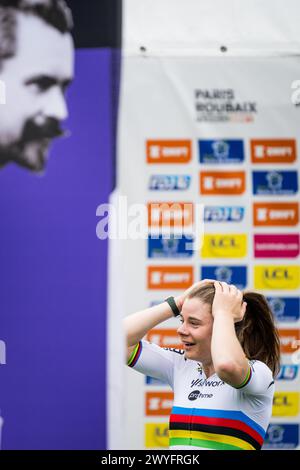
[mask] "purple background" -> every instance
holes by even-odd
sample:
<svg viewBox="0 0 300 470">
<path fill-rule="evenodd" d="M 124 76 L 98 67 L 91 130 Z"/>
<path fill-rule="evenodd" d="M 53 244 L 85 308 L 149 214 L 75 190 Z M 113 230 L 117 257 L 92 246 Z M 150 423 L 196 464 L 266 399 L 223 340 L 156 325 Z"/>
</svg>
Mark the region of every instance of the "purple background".
<svg viewBox="0 0 300 470">
<path fill-rule="evenodd" d="M 7 365 L 0 365 L 0 407 L 4 423 L 2 441 L 2 449 L 106 449 L 106 293 L 107 243 L 96 238 L 96 209 L 99 204 L 106 202 L 112 189 L 113 169 L 114 128 L 112 106 L 112 70 L 113 52 L 108 49 L 81 49 L 76 52 L 75 80 L 68 93 L 70 117 L 65 126 L 73 132 L 70 138 L 54 141 L 46 173 L 42 178 L 12 164 L 0 171 L 0 214 L 1 220 L 0 243 L 0 339 L 7 343 Z"/>
</svg>

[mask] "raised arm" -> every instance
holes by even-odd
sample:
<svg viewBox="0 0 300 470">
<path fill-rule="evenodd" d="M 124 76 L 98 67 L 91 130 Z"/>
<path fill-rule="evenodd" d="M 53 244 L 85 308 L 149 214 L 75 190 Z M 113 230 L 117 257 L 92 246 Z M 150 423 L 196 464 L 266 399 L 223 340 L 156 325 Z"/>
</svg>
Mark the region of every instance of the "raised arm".
<svg viewBox="0 0 300 470">
<path fill-rule="evenodd" d="M 211 347 L 211 351 L 214 368 L 219 377 L 227 383 L 235 387 L 240 387 L 247 378 L 249 371 L 249 366 L 248 361 L 236 335 L 234 323 L 242 320 L 246 309 L 246 304 L 243 300 L 242 292 L 238 290 L 235 286 L 227 284 L 223 282 L 215 282 L 215 295 L 212 307 L 212 313 L 214 318 Z"/>
<path fill-rule="evenodd" d="M 148 308 L 128 316 L 124 319 L 123 324 L 127 347 L 127 358 L 128 360 L 137 344 L 147 333 L 149 331 L 156 326 L 166 320 L 173 317 L 173 313 L 167 301 L 160 304 L 150 308 Z M 175 297 L 174 300 L 180 312 L 185 299 L 189 294 L 191 290 L 207 282 L 214 282 L 211 280 L 203 280 L 194 284 L 189 288 L 180 296 Z"/>
</svg>

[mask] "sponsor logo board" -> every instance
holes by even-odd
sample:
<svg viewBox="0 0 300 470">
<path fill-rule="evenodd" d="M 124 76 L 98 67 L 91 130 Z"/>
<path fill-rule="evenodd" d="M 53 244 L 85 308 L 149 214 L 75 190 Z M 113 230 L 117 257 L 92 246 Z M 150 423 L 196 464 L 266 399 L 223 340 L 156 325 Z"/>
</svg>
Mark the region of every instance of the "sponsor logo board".
<svg viewBox="0 0 300 470">
<path fill-rule="evenodd" d="M 191 184 L 191 176 L 187 175 L 161 175 L 152 175 L 149 180 L 148 189 L 152 191 L 181 191 L 189 189 Z"/>
<path fill-rule="evenodd" d="M 279 322 L 291 322 L 299 320 L 300 306 L 300 299 L 296 297 L 267 297 L 267 300 L 270 307 L 275 318 Z"/>
<path fill-rule="evenodd" d="M 241 171 L 232 172 L 218 171 L 202 171 L 200 174 L 200 193 L 206 195 L 239 195 L 244 193 L 245 189 L 245 172 Z"/>
<path fill-rule="evenodd" d="M 274 392 L 273 403 L 272 416 L 277 417 L 281 417 L 297 416 L 299 413 L 299 392 Z"/>
<path fill-rule="evenodd" d="M 215 279 L 222 282 L 227 282 L 227 283 L 236 285 L 240 289 L 244 289 L 247 284 L 247 266 L 229 266 L 219 265 L 217 266 L 202 266 L 201 271 L 201 279 Z"/>
<path fill-rule="evenodd" d="M 285 265 L 275 266 L 254 266 L 254 286 L 256 289 L 285 290 L 290 290 L 297 289 L 300 284 L 300 267 L 295 265 Z"/>
<path fill-rule="evenodd" d="M 191 140 L 172 140 L 146 140 L 146 148 L 147 164 L 178 164 L 187 163 L 191 161 L 192 155 L 192 144 Z"/>
<path fill-rule="evenodd" d="M 170 415 L 173 404 L 174 395 L 173 392 L 160 391 L 158 392 L 146 392 L 145 409 L 145 414 L 148 416 L 168 416 Z"/>
<path fill-rule="evenodd" d="M 295 195 L 298 191 L 298 176 L 296 171 L 252 171 L 253 195 Z"/>
<path fill-rule="evenodd" d="M 240 206 L 205 206 L 204 211 L 204 222 L 241 222 L 244 218 L 245 212 L 245 208 Z"/>
<path fill-rule="evenodd" d="M 251 159 L 252 163 L 293 163 L 296 159 L 296 143 L 295 139 L 256 139 L 250 141 L 251 155 Z"/>
<path fill-rule="evenodd" d="M 233 139 L 220 139 L 216 140 L 199 140 L 198 143 L 199 147 L 200 163 L 239 163 L 244 161 L 244 147 L 243 140 Z"/>
<path fill-rule="evenodd" d="M 277 423 L 270 423 L 267 430 L 263 446 L 263 449 L 295 449 L 299 444 L 299 424 Z"/>
<path fill-rule="evenodd" d="M 254 256 L 257 258 L 293 258 L 299 256 L 299 234 L 255 234 L 254 237 Z"/>
<path fill-rule="evenodd" d="M 148 258 L 185 258 L 193 256 L 193 239 L 182 235 L 181 238 L 176 238 L 176 235 L 169 238 L 164 237 L 161 235 L 155 238 L 151 237 L 148 238 Z"/>
<path fill-rule="evenodd" d="M 146 340 L 159 346 L 163 348 L 169 348 L 182 349 L 183 346 L 177 333 L 177 329 L 169 329 L 171 328 L 165 329 L 156 328 L 149 331 L 146 336 Z"/>
<path fill-rule="evenodd" d="M 148 223 L 149 227 L 155 228 L 162 227 L 190 227 L 193 223 L 193 203 L 189 202 L 149 202 L 148 205 Z"/>
<path fill-rule="evenodd" d="M 186 289 L 193 284 L 193 266 L 148 266 L 148 289 Z"/>
<path fill-rule="evenodd" d="M 247 252 L 247 235 L 243 234 L 206 234 L 203 239 L 203 243 L 201 251 L 201 258 L 241 258 L 246 256 Z"/>
<path fill-rule="evenodd" d="M 160 423 L 145 423 L 145 447 L 150 449 L 157 448 L 169 448 L 169 427 L 168 422 L 163 423 L 159 422 Z"/>
<path fill-rule="evenodd" d="M 279 328 L 280 345 L 280 349 L 282 354 L 291 354 L 295 352 L 299 348 L 300 344 L 300 330 L 295 328 L 293 329 L 289 329 Z"/>
<path fill-rule="evenodd" d="M 261 203 L 254 203 L 253 208 L 253 222 L 254 226 L 293 226 L 298 224 L 299 220 L 299 206 L 298 202 L 285 202 L 281 203 L 279 202 L 265 203 L 259 202 Z"/>
</svg>

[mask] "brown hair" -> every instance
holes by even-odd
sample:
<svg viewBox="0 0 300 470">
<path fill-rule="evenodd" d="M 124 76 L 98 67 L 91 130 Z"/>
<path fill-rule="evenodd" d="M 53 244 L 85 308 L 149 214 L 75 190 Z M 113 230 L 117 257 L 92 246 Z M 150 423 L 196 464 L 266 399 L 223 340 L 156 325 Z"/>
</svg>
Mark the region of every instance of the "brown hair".
<svg viewBox="0 0 300 470">
<path fill-rule="evenodd" d="M 280 342 L 278 332 L 274 322 L 273 314 L 264 296 L 255 292 L 245 292 L 243 295 L 243 301 L 247 302 L 246 312 L 242 321 L 235 324 L 236 335 L 244 351 L 247 358 L 251 360 L 254 359 L 264 362 L 272 370 L 274 377 L 279 373 L 280 362 Z M 188 298 L 198 298 L 203 302 L 212 306 L 215 293 L 215 288 L 213 284 L 207 284 L 195 289 L 189 294 Z"/>
</svg>

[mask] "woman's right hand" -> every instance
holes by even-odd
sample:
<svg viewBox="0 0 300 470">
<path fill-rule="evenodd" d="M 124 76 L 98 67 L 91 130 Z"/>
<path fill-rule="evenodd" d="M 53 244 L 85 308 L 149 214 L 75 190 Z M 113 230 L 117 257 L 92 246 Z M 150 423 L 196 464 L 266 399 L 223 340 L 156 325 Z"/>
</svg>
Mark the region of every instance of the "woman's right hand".
<svg viewBox="0 0 300 470">
<path fill-rule="evenodd" d="M 186 299 L 193 290 L 202 286 L 206 284 L 214 284 L 215 280 L 211 279 L 203 279 L 205 280 L 198 281 L 188 288 L 182 295 L 175 297 L 175 301 L 180 311 L 181 311 L 183 304 Z"/>
</svg>

